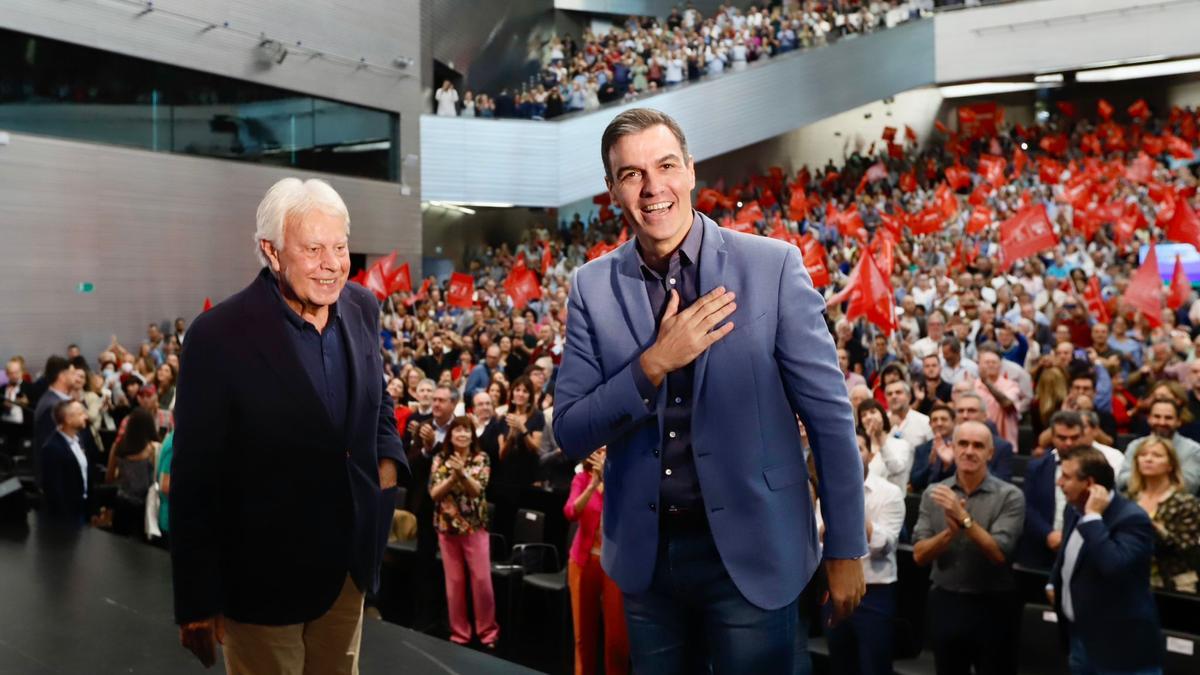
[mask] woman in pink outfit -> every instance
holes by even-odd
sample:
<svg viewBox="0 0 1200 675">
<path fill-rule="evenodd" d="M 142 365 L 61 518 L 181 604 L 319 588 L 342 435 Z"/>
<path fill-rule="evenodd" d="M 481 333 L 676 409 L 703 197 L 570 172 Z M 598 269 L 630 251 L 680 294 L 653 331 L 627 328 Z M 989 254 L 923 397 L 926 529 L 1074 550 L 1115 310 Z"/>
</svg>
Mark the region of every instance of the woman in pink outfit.
<svg viewBox="0 0 1200 675">
<path fill-rule="evenodd" d="M 571 598 L 575 633 L 575 675 L 593 675 L 596 670 L 601 618 L 603 622 L 605 668 L 609 675 L 630 673 L 629 646 L 620 590 L 602 569 L 600 560 L 601 538 L 600 526 L 603 509 L 603 469 L 606 452 L 602 448 L 587 459 L 583 470 L 574 477 L 569 496 L 564 507 L 564 515 L 570 521 L 580 523 L 572 544 L 568 569 L 568 583 Z"/>
<path fill-rule="evenodd" d="M 491 578 L 489 534 L 487 530 L 487 504 L 485 494 L 490 472 L 488 456 L 480 447 L 470 418 L 462 416 L 451 421 L 444 440 L 432 462 L 430 480 L 430 494 L 435 505 L 434 524 L 437 530 L 443 562 L 452 641 L 459 644 L 470 643 L 471 627 L 468 617 L 466 590 L 466 574 L 470 575 L 475 621 L 475 633 L 485 648 L 494 649 L 500 632 L 495 619 L 495 605 Z"/>
</svg>

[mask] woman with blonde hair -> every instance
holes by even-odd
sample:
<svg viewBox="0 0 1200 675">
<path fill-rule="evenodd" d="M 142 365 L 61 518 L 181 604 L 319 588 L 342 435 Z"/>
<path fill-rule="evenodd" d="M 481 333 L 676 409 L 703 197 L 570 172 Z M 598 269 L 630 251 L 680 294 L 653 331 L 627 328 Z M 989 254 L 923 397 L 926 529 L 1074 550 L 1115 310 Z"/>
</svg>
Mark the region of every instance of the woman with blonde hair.
<svg viewBox="0 0 1200 675">
<path fill-rule="evenodd" d="M 1141 444 L 1135 452 L 1127 489 L 1128 496 L 1148 513 L 1156 530 L 1155 552 L 1151 568 L 1151 587 L 1187 593 L 1196 593 L 1200 560 L 1200 500 L 1186 491 L 1180 461 L 1170 440 L 1153 436 Z"/>
<path fill-rule="evenodd" d="M 1050 366 L 1042 369 L 1037 380 L 1034 404 L 1031 408 L 1034 413 L 1031 423 L 1035 434 L 1039 434 L 1047 428 L 1051 416 L 1060 409 L 1068 394 L 1068 385 L 1065 372 L 1057 366 Z"/>
</svg>

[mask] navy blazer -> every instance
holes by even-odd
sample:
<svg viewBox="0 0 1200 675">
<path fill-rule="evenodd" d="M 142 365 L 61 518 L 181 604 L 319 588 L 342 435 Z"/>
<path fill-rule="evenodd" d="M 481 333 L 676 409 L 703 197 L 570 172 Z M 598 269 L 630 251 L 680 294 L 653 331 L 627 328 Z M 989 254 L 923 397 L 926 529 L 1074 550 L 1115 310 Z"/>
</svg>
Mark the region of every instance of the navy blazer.
<svg viewBox="0 0 1200 675">
<path fill-rule="evenodd" d="M 1151 560 L 1154 549 L 1154 528 L 1147 514 L 1136 504 L 1115 493 L 1101 520 L 1079 524 L 1080 515 L 1076 509 L 1068 507 L 1065 512 L 1063 543 L 1051 573 L 1060 624 L 1076 634 L 1082 641 L 1093 666 L 1100 670 L 1129 671 L 1161 667 L 1163 659 L 1163 642 L 1156 605 L 1149 586 Z M 1068 539 L 1077 525 L 1084 540 L 1072 578 L 1071 591 L 1075 622 L 1068 622 L 1062 612 L 1062 566 Z"/>
<path fill-rule="evenodd" d="M 1057 464 L 1055 455 L 1049 452 L 1028 462 L 1024 476 L 1023 490 L 1026 502 L 1025 523 L 1017 554 L 1016 562 L 1026 567 L 1043 570 L 1050 569 L 1054 563 L 1055 553 L 1047 547 L 1046 539 L 1054 527 L 1056 494 L 1057 486 L 1055 477 Z"/>
<path fill-rule="evenodd" d="M 385 391 L 378 336 L 379 304 L 371 293 L 356 284 L 347 284 L 338 299 L 350 384 L 345 429 L 337 430 L 285 331 L 285 310 L 270 285 L 278 283 L 266 267 L 248 287 L 196 318 L 189 330 L 182 355 L 176 406 L 170 517 L 176 620 L 182 624 L 222 613 L 237 621 L 273 625 L 303 623 L 324 615 L 339 594 L 348 572 L 360 590 L 373 591 L 393 514 L 395 489 L 380 490 L 377 463 L 382 458 L 394 459 L 402 481 L 408 467 L 395 424 L 393 403 Z"/>
<path fill-rule="evenodd" d="M 81 524 L 87 521 L 87 507 L 84 495 L 84 482 L 78 461 L 71 449 L 67 440 L 56 429 L 48 438 L 40 450 L 42 473 L 43 511 L 45 515 L 68 522 Z"/>
<path fill-rule="evenodd" d="M 823 553 L 829 558 L 856 558 L 866 555 L 862 469 L 844 380 L 824 315 L 825 301 L 813 288 L 798 248 L 777 240 L 733 232 L 701 215 L 704 231 L 699 263 L 700 295 L 722 286 L 736 294 L 733 332 L 701 354 L 695 362 L 692 434 L 696 472 L 713 537 L 729 575 L 747 601 L 767 610 L 789 605 L 804 588 L 819 562 L 816 528 L 797 416 L 804 421 L 817 467 L 826 532 Z M 602 564 L 625 593 L 640 593 L 650 586 L 658 549 L 662 427 L 667 387 L 660 386 L 655 399 L 643 399 L 635 383 L 632 364 L 655 340 L 655 323 L 634 239 L 577 270 L 570 292 L 566 343 L 556 386 L 553 428 L 563 452 L 577 461 L 606 444 Z"/>
</svg>

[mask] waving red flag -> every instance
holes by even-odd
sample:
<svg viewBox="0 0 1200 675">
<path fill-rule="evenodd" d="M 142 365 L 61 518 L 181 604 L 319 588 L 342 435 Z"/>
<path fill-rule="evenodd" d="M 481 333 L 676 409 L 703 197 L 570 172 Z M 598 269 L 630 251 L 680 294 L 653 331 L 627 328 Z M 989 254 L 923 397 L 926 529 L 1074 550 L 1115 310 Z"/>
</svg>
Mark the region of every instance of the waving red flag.
<svg viewBox="0 0 1200 675">
<path fill-rule="evenodd" d="M 929 207 L 922 211 L 909 221 L 909 226 L 911 233 L 915 236 L 933 234 L 941 231 L 945 218 L 942 212 L 935 207 Z"/>
<path fill-rule="evenodd" d="M 394 270 L 393 270 L 386 280 L 388 294 L 399 292 L 412 292 L 412 287 L 409 263 L 405 263 Z"/>
<path fill-rule="evenodd" d="M 1085 153 L 1092 155 L 1098 155 L 1102 154 L 1102 147 L 1099 138 L 1096 134 L 1084 134 L 1080 140 L 1080 149 Z"/>
<path fill-rule="evenodd" d="M 764 219 L 764 215 L 762 209 L 757 201 L 752 201 L 745 204 L 737 213 L 735 220 L 736 223 L 747 223 L 752 225 L 757 222 Z"/>
<path fill-rule="evenodd" d="M 1068 117 L 1075 117 L 1077 113 L 1077 109 L 1074 103 L 1064 101 L 1056 102 L 1056 106 L 1061 113 Z"/>
<path fill-rule="evenodd" d="M 826 262 L 827 258 L 827 252 L 823 245 L 814 239 L 810 239 L 801 246 L 803 253 L 803 261 L 815 288 L 822 288 L 831 284 L 831 279 Z"/>
<path fill-rule="evenodd" d="M 210 297 L 206 297 L 203 304 L 202 308 L 202 312 L 206 312 L 212 309 L 213 305 Z"/>
<path fill-rule="evenodd" d="M 713 211 L 723 198 L 722 194 L 716 190 L 709 188 L 704 188 L 698 193 L 695 203 L 695 208 L 704 213 L 709 214 Z"/>
<path fill-rule="evenodd" d="M 867 235 L 864 223 L 856 203 L 849 205 L 845 211 L 839 211 L 834 202 L 829 201 L 826 208 L 826 221 L 835 225 L 843 237 L 848 239 L 856 238 L 866 243 Z"/>
<path fill-rule="evenodd" d="M 363 285 L 369 290 L 381 301 L 388 297 L 388 290 L 387 277 L 384 272 L 380 261 L 377 261 L 367 269 L 366 277 Z"/>
<path fill-rule="evenodd" d="M 514 307 L 519 310 L 525 307 L 530 301 L 541 297 L 541 290 L 534 273 L 526 267 L 512 269 L 504 283 L 505 290 L 512 299 Z"/>
<path fill-rule="evenodd" d="M 1139 152 L 1137 158 L 1129 164 L 1126 170 L 1126 177 L 1129 181 L 1143 184 L 1147 183 L 1151 180 L 1155 163 L 1153 159 L 1144 152 Z"/>
<path fill-rule="evenodd" d="M 903 159 L 904 155 L 902 145 L 888 142 L 887 147 L 887 152 L 890 159 Z"/>
<path fill-rule="evenodd" d="M 935 129 L 939 132 L 943 134 L 949 134 L 948 128 L 939 120 L 935 120 L 934 125 Z"/>
<path fill-rule="evenodd" d="M 1166 149 L 1172 157 L 1183 159 L 1190 159 L 1194 158 L 1195 153 L 1194 149 L 1190 143 L 1182 138 L 1169 133 L 1163 135 Z"/>
<path fill-rule="evenodd" d="M 1068 140 L 1066 134 L 1060 133 L 1044 136 L 1039 142 L 1039 147 L 1048 154 L 1059 156 L 1064 154 L 1068 148 Z"/>
<path fill-rule="evenodd" d="M 807 197 L 803 189 L 793 185 L 788 207 L 788 215 L 789 219 L 796 221 L 804 220 L 808 214 L 808 206 Z"/>
<path fill-rule="evenodd" d="M 971 181 L 969 170 L 960 164 L 956 164 L 946 167 L 944 171 L 946 181 L 952 189 L 956 191 L 970 187 Z"/>
<path fill-rule="evenodd" d="M 848 285 L 838 294 L 829 300 L 829 304 L 836 304 L 847 301 L 846 320 L 853 321 L 862 315 L 881 328 L 885 334 L 891 334 L 895 329 L 895 312 L 893 292 L 889 281 L 876 265 L 872 256 L 868 254 L 863 254 L 851 275 Z"/>
<path fill-rule="evenodd" d="M 1112 105 L 1108 103 L 1105 99 L 1101 98 L 1097 104 L 1097 112 L 1100 118 L 1107 121 L 1111 119 L 1114 109 Z"/>
<path fill-rule="evenodd" d="M 1084 298 L 1088 311 L 1098 322 L 1107 324 L 1110 320 L 1109 314 L 1101 293 L 1099 278 L 1095 276 L 1091 276 L 1084 293 Z"/>
<path fill-rule="evenodd" d="M 887 230 L 881 230 L 872 241 L 869 247 L 870 255 L 875 257 L 876 265 L 883 274 L 890 275 L 894 268 L 894 252 L 895 242 L 887 234 Z"/>
<path fill-rule="evenodd" d="M 1155 246 L 1150 244 L 1147 256 L 1139 268 L 1132 277 L 1122 298 L 1129 305 L 1144 315 L 1154 328 L 1162 325 L 1161 315 L 1164 304 L 1163 289 L 1163 283 L 1159 272 Z"/>
<path fill-rule="evenodd" d="M 987 206 L 976 206 L 972 212 L 970 217 L 966 224 L 965 231 L 966 234 L 977 234 L 985 229 L 993 220 L 993 212 Z"/>
<path fill-rule="evenodd" d="M 1013 177 L 1014 179 L 1020 176 L 1024 170 L 1028 160 L 1027 154 L 1026 154 L 1019 145 L 1015 147 L 1013 154 Z"/>
<path fill-rule="evenodd" d="M 888 213 L 884 211 L 879 211 L 878 214 L 881 223 L 885 231 L 889 232 L 892 236 L 894 241 L 899 241 L 901 237 L 903 225 L 903 221 L 902 217 Z"/>
<path fill-rule="evenodd" d="M 917 189 L 918 185 L 914 170 L 911 170 L 900 175 L 899 180 L 899 188 L 906 193 L 912 193 Z"/>
<path fill-rule="evenodd" d="M 953 218 L 958 212 L 958 201 L 954 194 L 944 182 L 937 189 L 935 193 L 935 204 L 942 214 L 946 219 Z"/>
<path fill-rule="evenodd" d="M 1167 306 L 1173 310 L 1178 310 L 1189 299 L 1191 292 L 1191 286 L 1188 278 L 1184 270 L 1183 264 L 1180 256 L 1176 254 L 1175 264 L 1173 272 L 1171 286 L 1166 301 Z"/>
<path fill-rule="evenodd" d="M 1058 162 L 1047 157 L 1040 157 L 1038 163 L 1038 169 L 1039 179 L 1042 183 L 1051 185 L 1059 183 L 1063 169 L 1062 165 Z"/>
<path fill-rule="evenodd" d="M 1006 166 L 1006 162 L 1002 157 L 991 154 L 982 154 L 979 159 L 979 172 L 986 181 L 997 187 L 1003 186 L 1007 182 L 1005 178 L 1004 173 Z"/>
<path fill-rule="evenodd" d="M 749 221 L 740 220 L 736 220 L 731 216 L 726 216 L 721 219 L 719 226 L 739 232 L 751 234 L 755 233 L 755 227 L 753 223 Z"/>
<path fill-rule="evenodd" d="M 897 129 L 893 127 L 889 126 L 884 126 L 882 133 L 882 138 L 887 141 L 891 142 L 895 140 Z"/>
<path fill-rule="evenodd" d="M 911 126 L 905 125 L 905 136 L 907 140 L 915 144 L 918 140 L 917 134 Z"/>
<path fill-rule="evenodd" d="M 1175 195 L 1174 208 L 1170 218 L 1165 227 L 1165 235 L 1167 239 L 1174 241 L 1193 245 L 1196 249 L 1200 251 L 1200 219 L 1184 197 Z"/>
<path fill-rule="evenodd" d="M 990 184 L 986 182 L 981 182 L 970 194 L 967 201 L 972 207 L 984 205 L 993 190 Z"/>
<path fill-rule="evenodd" d="M 553 266 L 553 252 L 552 247 L 549 241 L 548 241 L 543 244 L 543 253 L 542 260 L 541 273 L 544 277 Z"/>
<path fill-rule="evenodd" d="M 606 241 L 601 240 L 588 249 L 586 256 L 587 260 L 590 261 L 602 256 L 617 248 L 615 245 L 609 245 Z"/>
<path fill-rule="evenodd" d="M 1148 118 L 1150 115 L 1150 111 L 1145 99 L 1140 98 L 1132 104 L 1126 109 L 1131 118 L 1135 119 Z"/>
<path fill-rule="evenodd" d="M 1165 140 L 1158 136 L 1148 134 L 1142 137 L 1142 148 L 1149 156 L 1156 157 L 1164 153 L 1166 147 Z"/>
<path fill-rule="evenodd" d="M 473 298 L 475 287 L 474 278 L 469 274 L 454 272 L 450 277 L 447 295 L 447 304 L 463 308 L 470 308 L 473 304 Z"/>
<path fill-rule="evenodd" d="M 1017 261 L 1058 245 L 1058 239 L 1047 216 L 1044 204 L 1038 204 L 1024 207 L 1001 225 L 1000 232 L 1001 247 L 1004 254 L 1002 269 L 1008 269 Z"/>
</svg>

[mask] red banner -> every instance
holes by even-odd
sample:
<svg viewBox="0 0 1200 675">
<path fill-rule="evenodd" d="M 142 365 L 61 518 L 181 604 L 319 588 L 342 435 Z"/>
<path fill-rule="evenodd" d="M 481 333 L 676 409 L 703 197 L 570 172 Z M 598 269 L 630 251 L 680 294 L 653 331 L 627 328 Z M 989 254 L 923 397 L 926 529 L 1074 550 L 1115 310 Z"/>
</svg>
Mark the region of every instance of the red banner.
<svg viewBox="0 0 1200 675">
<path fill-rule="evenodd" d="M 450 277 L 447 295 L 447 304 L 463 308 L 469 308 L 473 306 L 473 298 L 475 287 L 474 279 L 471 275 L 462 273 L 454 272 Z"/>
</svg>

